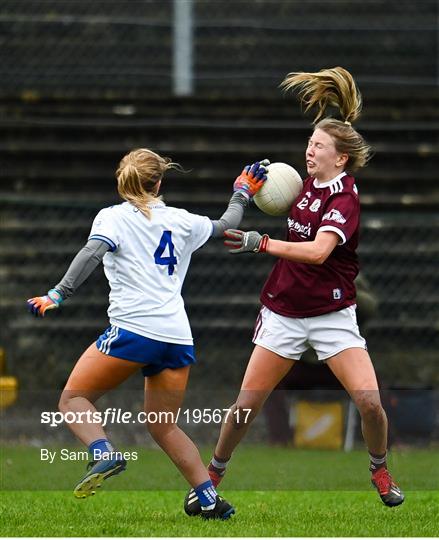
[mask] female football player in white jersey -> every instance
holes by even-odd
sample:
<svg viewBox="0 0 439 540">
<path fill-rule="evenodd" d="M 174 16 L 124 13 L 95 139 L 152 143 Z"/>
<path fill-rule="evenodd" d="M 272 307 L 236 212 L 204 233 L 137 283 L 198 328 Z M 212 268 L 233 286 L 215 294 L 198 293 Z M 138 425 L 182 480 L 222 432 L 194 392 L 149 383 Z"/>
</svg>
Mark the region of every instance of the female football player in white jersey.
<svg viewBox="0 0 439 540">
<path fill-rule="evenodd" d="M 215 487 L 225 473 L 227 462 L 269 394 L 309 346 L 314 348 L 320 361 L 325 361 L 353 399 L 361 415 L 363 435 L 369 452 L 372 482 L 386 506 L 396 506 L 403 502 L 404 496 L 392 479 L 386 467 L 387 419 L 381 403 L 375 371 L 356 322 L 354 280 L 358 272 L 357 246 L 358 242 L 360 205 L 355 180 L 351 174 L 366 164 L 370 156 L 370 148 L 351 124 L 361 112 L 361 96 L 350 73 L 338 67 L 314 73 L 290 73 L 282 83 L 286 90 L 298 89 L 300 97 L 307 110 L 315 104 L 318 108 L 313 133 L 309 139 L 305 154 L 308 177 L 304 180 L 303 190 L 292 206 L 287 220 L 288 241 L 274 240 L 255 231 L 247 232 L 231 230 L 225 232 L 231 253 L 266 253 L 278 258 L 261 294 L 262 308 L 257 320 L 253 340 L 255 347 L 248 364 L 239 395 L 234 406 L 236 413 L 225 418 L 209 471 Z M 342 119 L 323 118 L 327 106 L 338 108 Z M 192 498 L 188 510 L 193 514 L 199 513 L 199 504 Z M 247 421 L 246 415 L 239 413 L 245 409 L 252 409 Z"/>
<path fill-rule="evenodd" d="M 211 237 L 221 237 L 227 228 L 238 226 L 250 198 L 259 190 L 266 178 L 264 166 L 258 163 L 245 168 L 234 184 L 234 193 L 223 216 L 217 221 L 176 208 L 166 206 L 158 195 L 164 173 L 177 165 L 148 149 L 137 149 L 127 154 L 121 161 L 116 173 L 118 191 L 124 202 L 100 211 L 94 220 L 88 242 L 76 256 L 62 280 L 44 296 L 27 300 L 33 315 L 42 316 L 68 298 L 102 261 L 110 285 L 109 310 L 110 327 L 80 357 L 67 382 L 59 403 L 60 412 L 78 413 L 78 422 L 69 423 L 69 428 L 89 449 L 92 459 L 87 473 L 76 486 L 73 494 L 80 498 L 93 494 L 105 479 L 124 470 L 127 464 L 121 452 L 116 451 L 108 440 L 101 423 L 91 423 L 86 415 L 97 413 L 93 403 L 107 391 L 115 387 L 141 368 L 145 378 L 145 411 L 150 419 L 150 413 L 156 413 L 160 421 L 148 423 L 148 428 L 152 436 L 174 463 L 193 488 L 202 507 L 202 517 L 228 519 L 234 512 L 234 507 L 217 495 L 194 442 L 176 425 L 177 413 L 182 403 L 191 365 L 195 362 L 192 334 L 180 292 L 192 254 Z"/>
</svg>

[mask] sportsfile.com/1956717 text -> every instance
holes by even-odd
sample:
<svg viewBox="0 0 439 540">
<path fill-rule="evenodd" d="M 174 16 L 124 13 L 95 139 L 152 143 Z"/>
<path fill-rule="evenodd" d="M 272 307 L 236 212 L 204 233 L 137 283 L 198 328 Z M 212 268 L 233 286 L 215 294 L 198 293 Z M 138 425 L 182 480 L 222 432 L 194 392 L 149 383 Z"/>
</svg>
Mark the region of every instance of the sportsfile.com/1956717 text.
<svg viewBox="0 0 439 540">
<path fill-rule="evenodd" d="M 180 408 L 175 411 L 142 411 L 134 413 L 117 408 L 108 408 L 103 411 L 81 411 L 77 412 L 69 411 L 65 413 L 58 411 L 43 411 L 41 414 L 41 424 L 47 424 L 51 427 L 57 427 L 63 423 L 70 424 L 87 424 L 85 423 L 98 424 L 105 426 L 111 424 L 120 424 L 177 423 L 181 420 L 187 423 L 200 424 L 200 423 L 209 424 L 213 423 L 218 424 L 230 420 L 237 423 L 247 423 L 252 409 L 244 408 L 240 409 L 224 408 L 188 408 L 184 409 Z"/>
</svg>

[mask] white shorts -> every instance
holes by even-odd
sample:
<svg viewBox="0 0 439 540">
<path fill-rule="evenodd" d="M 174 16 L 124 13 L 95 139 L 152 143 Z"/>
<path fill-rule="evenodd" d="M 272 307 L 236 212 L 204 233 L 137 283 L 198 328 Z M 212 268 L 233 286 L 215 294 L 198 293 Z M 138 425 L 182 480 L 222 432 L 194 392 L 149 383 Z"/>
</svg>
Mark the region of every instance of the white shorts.
<svg viewBox="0 0 439 540">
<path fill-rule="evenodd" d="M 318 316 L 303 318 L 293 318 L 282 316 L 273 312 L 263 305 L 256 321 L 253 343 L 274 352 L 283 357 L 294 360 L 300 360 L 302 354 L 310 347 L 314 349 L 319 360 L 323 361 L 346 349 L 354 347 L 367 349 L 366 341 L 360 334 L 356 318 L 356 306 L 354 305 L 341 310 Z"/>
</svg>

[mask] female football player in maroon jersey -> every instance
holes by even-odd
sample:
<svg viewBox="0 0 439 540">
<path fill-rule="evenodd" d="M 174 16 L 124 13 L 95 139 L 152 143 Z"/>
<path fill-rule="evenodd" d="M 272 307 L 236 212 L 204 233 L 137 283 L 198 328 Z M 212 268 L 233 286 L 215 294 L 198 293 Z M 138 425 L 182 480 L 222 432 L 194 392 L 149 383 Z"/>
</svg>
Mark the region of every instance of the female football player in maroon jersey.
<svg viewBox="0 0 439 540">
<path fill-rule="evenodd" d="M 233 407 L 236 414 L 229 415 L 224 422 L 209 470 L 214 485 L 218 484 L 225 472 L 227 462 L 270 393 L 310 345 L 315 350 L 319 360 L 326 363 L 353 399 L 361 415 L 363 435 L 369 452 L 372 482 L 386 506 L 395 506 L 404 502 L 404 496 L 392 479 L 386 467 L 387 419 L 381 403 L 375 371 L 366 348 L 366 344 L 358 329 L 355 310 L 356 296 L 354 281 L 359 271 L 356 250 L 358 245 L 360 205 L 353 172 L 367 164 L 371 149 L 350 123 L 358 118 L 362 105 L 361 96 L 350 73 L 339 67 L 314 73 L 290 73 L 282 83 L 286 90 L 297 90 L 306 110 L 313 106 L 318 108 L 313 133 L 309 139 L 305 154 L 308 177 L 304 180 L 303 190 L 293 204 L 287 219 L 288 241 L 274 240 L 255 231 L 228 230 L 226 243 L 232 253 L 252 252 L 269 254 L 278 257 L 261 293 L 262 308 L 257 319 L 253 341 L 255 346 L 246 370 L 239 395 Z M 327 106 L 338 108 L 342 120 L 323 117 Z M 196 502 L 192 496 L 192 512 L 196 512 Z M 243 414 L 245 409 L 252 411 L 248 415 Z"/>
</svg>

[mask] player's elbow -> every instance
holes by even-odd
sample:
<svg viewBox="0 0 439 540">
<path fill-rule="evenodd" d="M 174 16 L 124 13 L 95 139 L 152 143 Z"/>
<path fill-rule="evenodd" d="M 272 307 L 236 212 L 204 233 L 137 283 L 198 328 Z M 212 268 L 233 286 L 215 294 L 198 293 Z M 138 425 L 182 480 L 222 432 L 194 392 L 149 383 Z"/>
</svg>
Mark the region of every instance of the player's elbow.
<svg viewBox="0 0 439 540">
<path fill-rule="evenodd" d="M 327 257 L 319 256 L 314 256 L 310 262 L 310 264 L 315 265 L 321 265 L 325 262 L 326 258 Z"/>
<path fill-rule="evenodd" d="M 319 249 L 315 249 L 311 254 L 309 263 L 315 265 L 321 265 L 325 262 L 328 257 L 329 254 L 324 250 Z"/>
<path fill-rule="evenodd" d="M 311 251 L 311 264 L 317 265 L 321 265 L 325 262 L 332 252 L 336 246 L 338 241 L 338 237 L 333 233 L 324 233 L 324 238 L 318 238 L 311 243 L 312 248 Z"/>
</svg>

